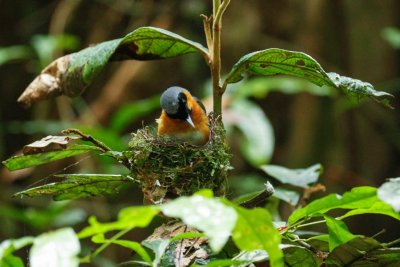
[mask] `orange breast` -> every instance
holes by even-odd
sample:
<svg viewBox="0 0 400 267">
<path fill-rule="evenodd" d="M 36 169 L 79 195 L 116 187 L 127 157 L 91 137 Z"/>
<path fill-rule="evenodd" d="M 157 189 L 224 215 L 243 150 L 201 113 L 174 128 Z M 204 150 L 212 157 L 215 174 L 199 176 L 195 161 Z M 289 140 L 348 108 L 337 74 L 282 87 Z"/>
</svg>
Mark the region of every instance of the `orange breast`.
<svg viewBox="0 0 400 267">
<path fill-rule="evenodd" d="M 209 140 L 210 132 L 208 118 L 203 110 L 191 96 L 188 99 L 188 103 L 192 109 L 191 114 L 191 118 L 196 128 L 194 128 L 184 121 L 179 119 L 173 119 L 168 116 L 165 111 L 162 111 L 161 115 L 158 121 L 158 135 L 178 135 L 194 133 L 200 133 L 202 137 L 203 144 Z"/>
</svg>

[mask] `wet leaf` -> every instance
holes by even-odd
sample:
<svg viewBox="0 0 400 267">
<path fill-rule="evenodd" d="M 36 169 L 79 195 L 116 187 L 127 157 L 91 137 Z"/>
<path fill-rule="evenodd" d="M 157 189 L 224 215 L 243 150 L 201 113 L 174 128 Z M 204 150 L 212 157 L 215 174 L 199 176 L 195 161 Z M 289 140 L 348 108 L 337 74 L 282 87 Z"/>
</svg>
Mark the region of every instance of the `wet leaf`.
<svg viewBox="0 0 400 267">
<path fill-rule="evenodd" d="M 376 101 L 390 108 L 392 108 L 388 102 L 387 97 L 392 97 L 394 96 L 383 91 L 379 91 L 375 90 L 373 86 L 369 82 L 364 82 L 360 80 L 340 75 L 331 71 L 328 75 L 334 83 L 336 87 L 340 89 L 349 96 L 353 96 L 358 98 L 366 97 L 370 97 Z"/>
<path fill-rule="evenodd" d="M 120 211 L 118 216 L 118 220 L 114 222 L 104 223 L 99 223 L 95 217 L 89 217 L 89 224 L 91 225 L 85 228 L 78 234 L 79 238 L 86 238 L 98 234 L 104 234 L 110 231 L 121 230 L 125 230 L 129 228 L 144 227 L 148 226 L 153 219 L 155 215 L 159 214 L 159 208 L 155 206 L 143 206 L 139 207 L 131 207 L 125 208 Z"/>
<path fill-rule="evenodd" d="M 77 140 L 81 138 L 82 137 L 76 136 L 55 136 L 49 135 L 39 140 L 25 146 L 24 146 L 23 150 L 23 154 L 26 155 L 46 152 L 50 151 L 61 150 L 65 149 L 69 145 L 70 145 L 73 140 Z"/>
<path fill-rule="evenodd" d="M 336 248 L 336 247 L 345 243 L 357 237 L 351 233 L 348 229 L 345 223 L 342 221 L 325 215 L 324 217 L 326 221 L 326 224 L 328 228 L 329 236 L 329 251 L 331 251 Z"/>
<path fill-rule="evenodd" d="M 269 165 L 261 166 L 260 168 L 269 175 L 273 177 L 282 183 L 289 184 L 304 188 L 308 188 L 310 184 L 315 183 L 318 179 L 323 169 L 321 164 L 316 164 L 304 169 L 289 169 L 281 166 L 273 165 Z"/>
<path fill-rule="evenodd" d="M 54 176 L 65 179 L 65 180 L 28 189 L 14 195 L 17 197 L 24 196 L 34 197 L 48 195 L 52 195 L 54 200 L 64 200 L 88 197 L 100 196 L 118 193 L 121 188 L 128 183 L 132 183 L 135 181 L 131 176 L 104 174 L 64 174 Z"/>
<path fill-rule="evenodd" d="M 207 198 L 199 195 L 195 195 L 191 197 L 181 197 L 161 206 L 161 210 L 165 215 L 176 218 L 180 218 L 184 223 L 201 231 L 208 237 L 211 249 L 215 252 L 219 252 L 227 242 L 235 225 L 237 217 L 235 210 L 231 207 L 225 205 L 219 200 L 215 198 Z"/>
<path fill-rule="evenodd" d="M 100 149 L 97 147 L 89 145 L 83 145 L 77 144 L 69 147 L 65 149 L 40 153 L 33 154 L 29 155 L 25 155 L 15 156 L 6 160 L 2 162 L 10 171 L 22 169 L 26 168 L 40 165 L 62 159 L 78 155 L 89 152 L 100 152 Z"/>
<path fill-rule="evenodd" d="M 269 76 L 281 74 L 303 78 L 311 82 L 320 86 L 325 85 L 333 86 L 333 83 L 322 68 L 319 63 L 310 56 L 305 53 L 285 50 L 276 48 L 273 48 L 251 53 L 244 56 L 235 64 L 225 80 L 225 83 L 235 83 L 243 79 L 243 78 L 246 73 L 258 75 Z"/>
<path fill-rule="evenodd" d="M 258 208 L 249 210 L 239 207 L 235 207 L 238 217 L 236 225 L 232 235 L 233 240 L 239 249 L 247 251 L 262 249 L 268 252 L 270 256 L 271 267 L 284 266 L 283 258 L 283 254 L 279 247 L 281 239 L 280 235 L 273 225 L 271 216 L 266 209 Z"/>
<path fill-rule="evenodd" d="M 400 178 L 391 178 L 393 179 L 389 179 L 389 181 L 380 186 L 377 193 L 379 198 L 383 201 L 387 203 L 392 206 L 395 211 L 400 212 Z"/>
<path fill-rule="evenodd" d="M 338 208 L 345 209 L 360 209 L 367 208 L 371 206 L 377 201 L 379 201 L 376 194 L 376 188 L 372 187 L 365 186 L 353 188 L 350 192 L 346 192 L 343 196 L 336 194 L 331 194 L 322 198 L 313 201 L 304 207 L 293 212 L 290 216 L 288 220 L 288 224 L 291 225 L 296 222 L 302 218 L 307 216 L 311 216 L 324 213 L 330 210 Z"/>
<path fill-rule="evenodd" d="M 80 245 L 79 240 L 72 228 L 64 228 L 56 231 L 43 234 L 35 238 L 33 245 L 30 252 L 30 266 L 35 267 L 51 266 L 64 267 L 70 267 L 79 266 L 79 262 L 78 255 L 80 251 Z"/>
<path fill-rule="evenodd" d="M 77 52 L 57 59 L 47 66 L 42 72 L 25 90 L 18 100 L 22 105 L 29 106 L 34 102 L 56 96 L 63 95 L 74 97 L 82 94 L 87 87 L 91 84 L 96 77 L 110 61 L 117 60 L 131 59 L 142 60 L 149 60 L 169 58 L 189 53 L 198 52 L 204 56 L 208 54 L 208 50 L 200 44 L 189 40 L 171 32 L 162 29 L 151 27 L 142 27 L 128 34 L 122 38 L 104 42 Z"/>
</svg>

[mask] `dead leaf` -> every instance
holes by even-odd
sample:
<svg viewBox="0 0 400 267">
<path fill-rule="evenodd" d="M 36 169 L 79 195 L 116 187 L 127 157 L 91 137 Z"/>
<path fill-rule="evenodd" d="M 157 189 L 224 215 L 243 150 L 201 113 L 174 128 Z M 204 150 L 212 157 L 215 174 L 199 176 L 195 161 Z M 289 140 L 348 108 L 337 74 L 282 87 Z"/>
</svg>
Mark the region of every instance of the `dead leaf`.
<svg viewBox="0 0 400 267">
<path fill-rule="evenodd" d="M 23 150 L 23 154 L 26 155 L 46 152 L 50 151 L 61 150 L 67 148 L 74 140 L 81 139 L 81 137 L 79 136 L 53 136 L 49 135 L 39 140 L 25 146 L 24 146 Z"/>
</svg>

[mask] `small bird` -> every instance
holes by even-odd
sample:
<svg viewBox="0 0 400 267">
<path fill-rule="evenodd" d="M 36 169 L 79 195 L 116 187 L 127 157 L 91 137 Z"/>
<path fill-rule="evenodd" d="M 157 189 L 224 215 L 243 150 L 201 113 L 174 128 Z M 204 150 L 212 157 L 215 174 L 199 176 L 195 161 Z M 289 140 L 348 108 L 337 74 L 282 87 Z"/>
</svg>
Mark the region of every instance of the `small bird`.
<svg viewBox="0 0 400 267">
<path fill-rule="evenodd" d="M 173 86 L 164 91 L 160 99 L 162 110 L 161 117 L 157 120 L 158 126 L 158 135 L 169 135 L 190 143 L 201 145 L 207 143 L 210 137 L 210 133 L 209 122 L 204 105 L 197 97 L 191 95 L 189 91 L 183 88 L 177 86 Z"/>
</svg>

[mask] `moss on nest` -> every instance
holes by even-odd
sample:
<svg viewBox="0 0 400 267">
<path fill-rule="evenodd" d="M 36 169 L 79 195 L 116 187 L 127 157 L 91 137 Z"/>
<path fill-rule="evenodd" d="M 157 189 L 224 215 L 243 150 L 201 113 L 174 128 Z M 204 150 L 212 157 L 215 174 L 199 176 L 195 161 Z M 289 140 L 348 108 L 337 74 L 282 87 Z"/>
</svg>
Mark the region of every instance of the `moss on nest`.
<svg viewBox="0 0 400 267">
<path fill-rule="evenodd" d="M 143 128 L 132 134 L 132 138 L 129 144 L 130 150 L 126 152 L 124 156 L 128 159 L 127 164 L 131 171 L 131 173 L 138 181 L 142 187 L 146 199 L 154 203 L 161 203 L 168 199 L 183 195 L 190 195 L 199 190 L 205 188 L 212 189 L 216 195 L 223 195 L 225 192 L 225 186 L 228 170 L 231 168 L 230 163 L 231 154 L 225 140 L 225 131 L 221 123 L 217 123 L 215 119 L 210 119 L 211 123 L 211 136 L 210 141 L 203 146 L 197 146 L 187 143 L 183 143 L 171 137 L 159 137 L 151 132 L 151 128 L 147 127 Z"/>
</svg>

